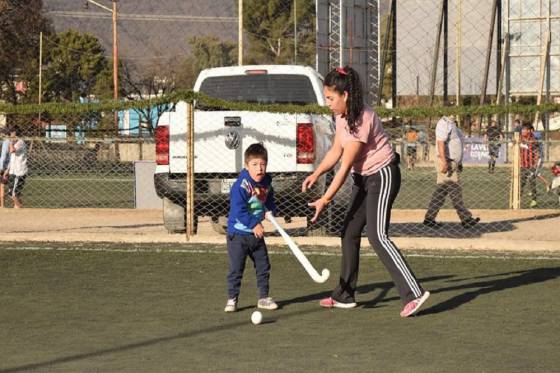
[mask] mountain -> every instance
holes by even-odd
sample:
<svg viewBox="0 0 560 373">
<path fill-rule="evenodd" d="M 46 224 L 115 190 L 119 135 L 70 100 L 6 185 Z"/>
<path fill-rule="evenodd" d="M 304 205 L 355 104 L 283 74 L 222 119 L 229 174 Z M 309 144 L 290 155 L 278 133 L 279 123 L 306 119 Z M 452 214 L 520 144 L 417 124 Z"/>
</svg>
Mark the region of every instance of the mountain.
<svg viewBox="0 0 560 373">
<path fill-rule="evenodd" d="M 147 0 L 119 0 L 117 11 L 118 18 L 117 29 L 119 44 L 119 58 L 140 64 L 146 64 L 156 61 L 163 61 L 188 54 L 187 39 L 193 36 L 213 35 L 225 40 L 236 41 L 238 27 L 237 0 L 161 0 L 157 1 Z M 93 34 L 101 40 L 109 58 L 112 54 L 112 11 L 104 9 L 86 0 L 43 0 L 46 16 L 52 19 L 56 32 L 72 29 Z M 112 9 L 112 2 L 108 0 L 95 0 L 100 4 Z"/>
</svg>

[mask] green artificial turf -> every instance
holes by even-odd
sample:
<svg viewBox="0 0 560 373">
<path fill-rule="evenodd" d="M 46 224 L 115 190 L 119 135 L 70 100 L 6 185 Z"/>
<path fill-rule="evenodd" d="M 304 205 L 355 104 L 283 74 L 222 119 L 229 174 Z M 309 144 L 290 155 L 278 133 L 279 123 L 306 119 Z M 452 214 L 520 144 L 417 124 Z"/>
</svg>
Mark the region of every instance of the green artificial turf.
<svg viewBox="0 0 560 373">
<path fill-rule="evenodd" d="M 279 311 L 264 311 L 264 324 L 251 325 L 250 316 L 256 305 L 255 277 L 252 265 L 247 265 L 238 312 L 225 314 L 227 257 L 222 246 L 169 246 L 146 245 L 141 248 L 114 244 L 102 246 L 83 247 L 51 245 L 40 250 L 12 250 L 27 246 L 2 244 L 0 253 L 0 372 L 98 372 L 321 372 L 328 371 L 367 372 L 503 372 L 556 371 L 560 365 L 560 338 L 558 318 L 560 277 L 560 258 L 538 259 L 526 257 L 490 258 L 472 258 L 449 256 L 418 257 L 408 256 L 409 263 L 425 288 L 433 294 L 418 316 L 406 319 L 399 318 L 401 303 L 387 273 L 375 256 L 362 257 L 356 309 L 329 310 L 318 307 L 318 300 L 328 295 L 337 280 L 340 256 L 308 255 L 316 269 L 330 268 L 332 275 L 326 284 L 313 283 L 292 255 L 272 254 L 271 294 L 280 305 Z M 172 252 L 174 248 L 187 249 L 191 252 Z M 103 249 L 124 251 L 96 251 Z"/>
</svg>

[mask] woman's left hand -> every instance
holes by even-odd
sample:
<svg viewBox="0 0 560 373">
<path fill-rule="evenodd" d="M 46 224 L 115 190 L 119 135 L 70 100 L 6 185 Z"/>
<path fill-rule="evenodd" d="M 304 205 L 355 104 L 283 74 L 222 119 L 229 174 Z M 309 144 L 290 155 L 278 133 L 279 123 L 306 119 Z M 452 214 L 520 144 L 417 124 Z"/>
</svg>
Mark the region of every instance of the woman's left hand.
<svg viewBox="0 0 560 373">
<path fill-rule="evenodd" d="M 316 208 L 315 209 L 315 213 L 312 219 L 311 218 L 311 223 L 316 223 L 316 222 L 319 217 L 321 213 L 327 205 L 327 202 L 322 198 L 321 198 L 313 202 L 309 203 L 308 202 L 308 206 Z"/>
</svg>

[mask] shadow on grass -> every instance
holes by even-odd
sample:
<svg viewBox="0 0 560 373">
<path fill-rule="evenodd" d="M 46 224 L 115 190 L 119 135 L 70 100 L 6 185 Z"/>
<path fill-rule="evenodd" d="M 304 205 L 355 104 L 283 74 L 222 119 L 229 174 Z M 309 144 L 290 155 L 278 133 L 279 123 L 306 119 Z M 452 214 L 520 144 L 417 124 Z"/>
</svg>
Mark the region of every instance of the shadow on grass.
<svg viewBox="0 0 560 373">
<path fill-rule="evenodd" d="M 433 306 L 422 311 L 418 315 L 436 314 L 454 309 L 473 300 L 478 296 L 532 284 L 539 283 L 555 279 L 560 277 L 560 267 L 554 267 L 552 268 L 542 268 L 530 270 L 488 275 L 464 279 L 455 279 L 453 275 L 446 275 L 436 276 L 420 279 L 420 283 L 424 284 L 435 281 L 446 280 L 450 282 L 457 282 L 472 281 L 465 284 L 435 289 L 430 289 L 427 285 L 426 288 L 433 294 L 444 293 L 449 291 L 466 290 L 472 289 Z M 401 300 L 397 297 L 385 298 L 388 293 L 394 286 L 393 282 L 383 282 L 358 286 L 356 291 L 363 294 L 373 292 L 379 289 L 379 293 L 372 299 L 358 304 L 363 308 L 378 308 L 383 306 L 382 303 L 387 303 L 392 301 Z M 323 298 L 331 295 L 331 291 L 325 291 L 285 300 L 278 302 L 279 306 L 285 306 L 289 304 L 317 301 Z M 488 279 L 483 281 L 477 281 L 475 280 Z"/>
<path fill-rule="evenodd" d="M 409 237 L 413 236 L 418 237 L 458 238 L 476 238 L 486 233 L 505 232 L 516 230 L 515 224 L 520 222 L 545 220 L 560 217 L 560 213 L 552 213 L 544 215 L 531 217 L 489 222 L 482 221 L 472 228 L 466 229 L 458 222 L 439 222 L 443 225 L 437 229 L 427 227 L 420 223 L 391 223 L 389 232 L 391 237 Z"/>
<path fill-rule="evenodd" d="M 551 267 L 522 271 L 480 276 L 470 278 L 454 279 L 452 274 L 420 279 L 422 283 L 447 279 L 451 282 L 470 281 L 469 283 L 429 290 L 434 294 L 460 290 L 468 290 L 461 294 L 421 311 L 418 315 L 424 315 L 435 314 L 455 309 L 479 296 L 532 284 L 540 283 L 560 277 L 560 267 Z M 19 372 L 37 369 L 53 368 L 58 365 L 136 349 L 187 338 L 247 326 L 247 321 L 240 321 L 232 323 L 179 333 L 173 335 L 160 337 L 100 350 L 56 358 L 35 363 L 31 363 L 15 367 L 0 369 L 0 373 L 6 373 Z M 380 293 L 373 299 L 361 304 L 365 308 L 372 308 L 379 307 L 378 303 L 398 300 L 398 297 L 384 298 L 390 289 L 394 286 L 392 282 L 382 282 L 359 286 L 357 292 L 366 293 L 381 289 Z M 279 305 L 283 305 L 306 302 L 320 299 L 331 294 L 327 291 L 307 295 L 281 301 Z M 317 308 L 286 313 L 282 315 L 282 319 L 289 318 L 308 313 L 321 312 L 321 308 Z M 274 324 L 278 318 L 270 318 L 264 324 Z M 492 277 L 501 277 L 508 276 L 504 278 L 490 279 Z"/>
<path fill-rule="evenodd" d="M 540 268 L 531 270 L 514 272 L 493 275 L 493 277 L 504 276 L 509 277 L 499 279 L 471 282 L 466 284 L 430 290 L 432 294 L 441 293 L 449 291 L 463 290 L 467 291 L 426 309 L 420 312 L 419 315 L 435 314 L 455 309 L 471 301 L 479 296 L 532 284 L 539 283 L 555 279 L 560 277 L 560 267 L 554 267 L 550 268 Z M 492 276 L 482 276 L 466 280 L 476 280 Z"/>
<path fill-rule="evenodd" d="M 44 370 L 47 368 L 53 368 L 60 364 L 68 363 L 102 356 L 110 354 L 129 351 L 134 349 L 147 347 L 161 343 L 171 342 L 176 340 L 190 338 L 200 335 L 204 335 L 216 332 L 248 326 L 254 327 L 244 320 L 223 325 L 218 325 L 211 327 L 202 329 L 179 333 L 173 335 L 160 337 L 123 345 L 80 354 L 65 356 L 35 363 L 31 363 L 14 367 L 0 369 L 0 373 L 9 373 L 22 372 L 32 370 Z M 297 311 L 283 314 L 281 318 L 284 319 L 321 311 L 320 309 L 309 309 L 307 310 Z M 260 326 L 265 328 L 267 324 L 273 324 L 277 322 L 280 317 L 269 317 L 267 316 Z"/>
<path fill-rule="evenodd" d="M 413 237 L 456 238 L 477 238 L 486 233 L 507 232 L 516 230 L 515 224 L 520 222 L 545 220 L 560 217 L 560 213 L 551 213 L 549 214 L 529 217 L 488 222 L 482 221 L 472 228 L 466 229 L 458 222 L 449 222 L 439 221 L 442 225 L 437 229 L 426 227 L 421 222 L 415 223 L 390 223 L 389 233 L 391 237 Z M 324 236 L 326 232 L 307 228 L 289 228 L 285 231 L 292 237 L 305 236 Z M 267 236 L 281 236 L 275 231 L 267 233 Z M 366 237 L 365 228 L 364 229 L 363 237 Z M 331 236 L 337 236 L 334 232 Z"/>
<path fill-rule="evenodd" d="M 372 300 L 365 302 L 361 302 L 358 304 L 364 308 L 374 308 L 379 307 L 379 302 L 384 301 L 384 302 L 389 301 L 384 298 L 390 289 L 394 287 L 393 282 L 382 282 L 378 283 L 361 285 L 357 287 L 356 292 L 363 294 L 373 292 L 380 289 L 380 293 Z M 280 308 L 281 308 L 287 305 L 299 303 L 304 303 L 312 301 L 317 301 L 331 295 L 332 291 L 325 291 L 284 300 L 277 302 Z M 441 276 L 435 276 L 422 279 L 421 282 L 428 282 L 442 280 L 454 277 L 450 275 L 443 275 Z M 388 300 L 396 299 L 398 298 L 392 298 Z"/>
</svg>

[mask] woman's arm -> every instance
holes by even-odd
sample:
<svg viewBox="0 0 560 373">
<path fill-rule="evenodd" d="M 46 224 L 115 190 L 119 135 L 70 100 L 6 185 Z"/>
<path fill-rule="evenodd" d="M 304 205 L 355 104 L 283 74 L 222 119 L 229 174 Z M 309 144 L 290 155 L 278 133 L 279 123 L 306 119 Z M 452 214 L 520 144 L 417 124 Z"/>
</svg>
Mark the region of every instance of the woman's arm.
<svg viewBox="0 0 560 373">
<path fill-rule="evenodd" d="M 343 152 L 341 144 L 338 135 L 335 135 L 334 141 L 331 147 L 325 156 L 316 169 L 311 175 L 306 178 L 302 184 L 302 192 L 306 192 L 311 186 L 313 186 L 319 177 L 333 168 L 337 163 L 341 157 Z"/>
<path fill-rule="evenodd" d="M 334 197 L 345 181 L 354 163 L 364 144 L 357 141 L 352 141 L 347 144 L 342 154 L 342 159 L 341 166 L 335 175 L 330 185 L 324 195 L 320 199 L 308 204 L 312 207 L 315 207 L 316 211 L 314 217 L 310 220 L 314 224 L 322 211 Z"/>
</svg>

